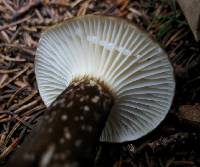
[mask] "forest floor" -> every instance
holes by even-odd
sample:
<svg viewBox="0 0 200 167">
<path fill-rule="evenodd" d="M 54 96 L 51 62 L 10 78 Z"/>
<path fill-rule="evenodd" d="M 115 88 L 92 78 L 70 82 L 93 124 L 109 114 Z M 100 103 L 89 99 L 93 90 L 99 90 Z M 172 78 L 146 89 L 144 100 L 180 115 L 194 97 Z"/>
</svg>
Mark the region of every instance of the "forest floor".
<svg viewBox="0 0 200 167">
<path fill-rule="evenodd" d="M 27 135 L 33 125 L 44 112 L 46 108 L 43 103 L 39 95 L 37 88 L 34 71 L 34 58 L 37 45 L 41 32 L 50 26 L 67 19 L 76 16 L 88 14 L 102 14 L 122 17 L 130 20 L 147 31 L 153 38 L 157 40 L 166 51 L 173 66 L 176 80 L 176 91 L 173 103 L 169 113 L 166 118 L 157 129 L 148 135 L 136 141 L 120 144 L 100 143 L 97 149 L 98 153 L 95 162 L 96 167 L 171 167 L 175 166 L 194 167 L 200 166 L 200 42 L 196 42 L 182 13 L 178 6 L 174 0 L 91 0 L 45 0 L 41 1 L 37 0 L 0 0 L 0 165 L 4 166 L 12 153 L 16 150 Z"/>
</svg>

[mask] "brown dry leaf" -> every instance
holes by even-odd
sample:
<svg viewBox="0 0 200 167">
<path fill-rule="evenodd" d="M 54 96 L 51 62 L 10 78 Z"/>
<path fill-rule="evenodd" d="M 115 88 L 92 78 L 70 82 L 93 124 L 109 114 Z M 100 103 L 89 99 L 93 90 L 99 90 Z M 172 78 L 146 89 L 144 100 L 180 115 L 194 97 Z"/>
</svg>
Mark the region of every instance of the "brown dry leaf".
<svg viewBox="0 0 200 167">
<path fill-rule="evenodd" d="M 200 10 L 200 5 L 199 0 L 177 0 L 187 20 L 194 35 L 196 40 L 199 41 L 200 39 L 200 12 L 199 8 Z"/>
<path fill-rule="evenodd" d="M 200 123 L 200 104 L 196 104 L 194 105 L 183 105 L 179 107 L 180 117 L 187 120 L 194 122 L 196 122 Z"/>
</svg>

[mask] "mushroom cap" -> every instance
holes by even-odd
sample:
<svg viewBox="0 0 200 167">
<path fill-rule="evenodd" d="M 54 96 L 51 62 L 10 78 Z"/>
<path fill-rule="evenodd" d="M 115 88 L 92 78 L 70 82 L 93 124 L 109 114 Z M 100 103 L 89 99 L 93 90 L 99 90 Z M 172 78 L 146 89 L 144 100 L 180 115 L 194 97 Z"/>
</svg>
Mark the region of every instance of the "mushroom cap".
<svg viewBox="0 0 200 167">
<path fill-rule="evenodd" d="M 109 142 L 123 142 L 138 139 L 155 129 L 165 117 L 169 110 L 173 99 L 175 86 L 173 69 L 166 54 L 160 46 L 149 37 L 149 35 L 127 20 L 110 16 L 91 15 L 87 15 L 70 19 L 49 29 L 42 34 L 36 53 L 35 66 L 36 77 L 40 94 L 45 104 L 48 106 L 55 100 L 58 95 L 62 93 L 74 78 L 87 75 L 104 81 L 114 93 L 115 97 L 115 102 L 99 140 Z"/>
</svg>

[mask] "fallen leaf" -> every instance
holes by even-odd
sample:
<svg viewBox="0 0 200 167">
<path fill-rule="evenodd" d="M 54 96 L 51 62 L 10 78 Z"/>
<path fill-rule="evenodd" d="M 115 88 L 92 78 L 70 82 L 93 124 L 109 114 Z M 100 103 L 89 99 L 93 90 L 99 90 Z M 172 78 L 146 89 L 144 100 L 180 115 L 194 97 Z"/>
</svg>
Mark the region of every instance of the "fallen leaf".
<svg viewBox="0 0 200 167">
<path fill-rule="evenodd" d="M 179 111 L 180 113 L 180 117 L 187 120 L 200 123 L 200 104 L 196 104 L 194 105 L 184 105 L 180 106 Z"/>
</svg>

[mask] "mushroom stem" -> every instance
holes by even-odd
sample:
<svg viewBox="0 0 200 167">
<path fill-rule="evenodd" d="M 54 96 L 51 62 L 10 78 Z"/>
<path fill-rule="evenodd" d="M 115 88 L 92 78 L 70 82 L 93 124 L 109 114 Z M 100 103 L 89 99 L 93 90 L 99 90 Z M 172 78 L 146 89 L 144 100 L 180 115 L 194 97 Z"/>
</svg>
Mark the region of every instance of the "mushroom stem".
<svg viewBox="0 0 200 167">
<path fill-rule="evenodd" d="M 10 163 L 10 167 L 14 166 L 17 167 L 25 166 L 32 167 L 81 167 L 91 167 L 93 164 L 95 153 L 95 148 L 105 124 L 107 118 L 114 102 L 113 94 L 107 86 L 102 82 L 93 78 L 84 77 L 73 80 L 64 92 L 52 103 L 38 127 L 32 134 L 28 140 L 22 145 L 22 148 L 17 151 Z"/>
</svg>

